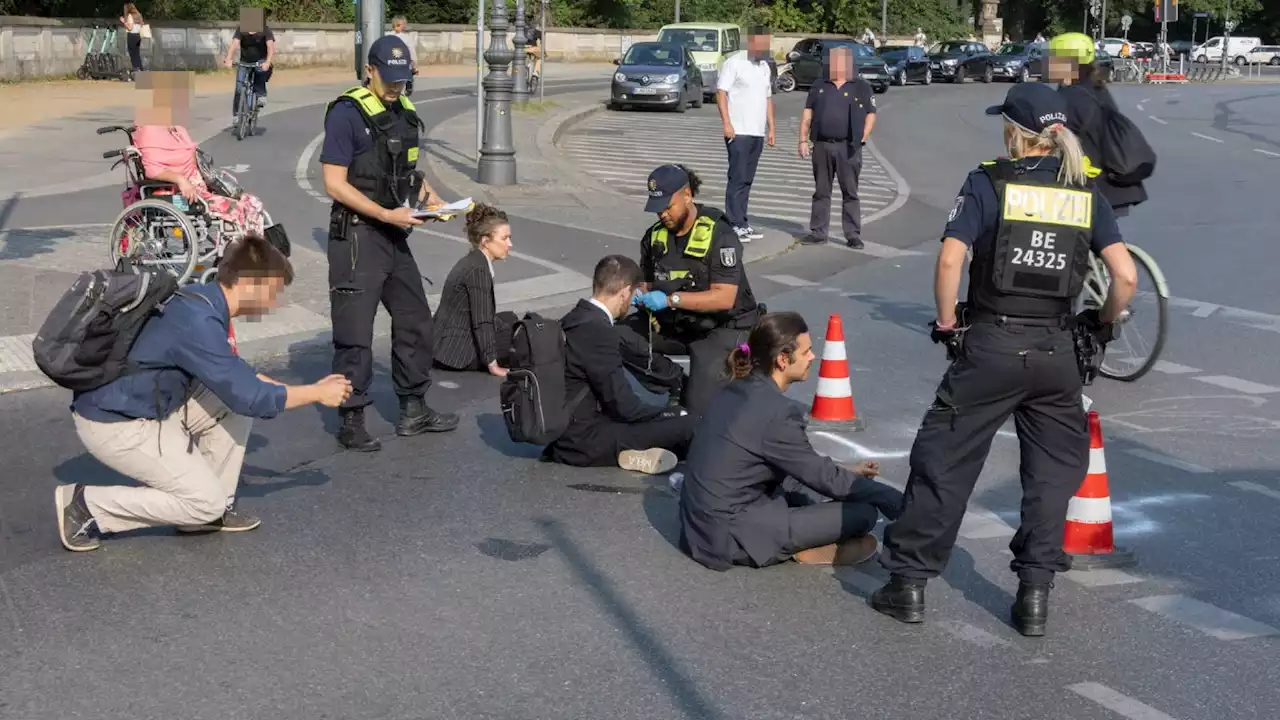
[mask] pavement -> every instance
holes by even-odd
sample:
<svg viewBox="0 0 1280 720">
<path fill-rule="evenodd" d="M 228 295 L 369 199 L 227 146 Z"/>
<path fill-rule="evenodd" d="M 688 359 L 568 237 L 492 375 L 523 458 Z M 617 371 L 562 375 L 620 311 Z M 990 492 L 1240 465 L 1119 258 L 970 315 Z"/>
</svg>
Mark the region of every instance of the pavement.
<svg viewBox="0 0 1280 720">
<path fill-rule="evenodd" d="M 49 500 L 56 482 L 119 482 L 76 443 L 61 389 L 39 389 L 0 396 L 0 499 L 0 718 L 323 717 L 364 718 L 804 718 L 1242 720 L 1274 717 L 1280 701 L 1280 584 L 1273 538 L 1280 529 L 1276 357 L 1280 352 L 1280 306 L 1269 271 L 1278 262 L 1267 205 L 1280 151 L 1280 89 L 1243 85 L 1115 88 L 1115 95 L 1160 155 L 1150 201 L 1120 223 L 1127 238 L 1155 256 L 1172 290 L 1169 339 L 1156 370 L 1135 384 L 1098 380 L 1087 392 L 1102 417 L 1117 542 L 1137 552 L 1135 568 L 1063 574 L 1056 584 L 1048 637 L 1023 639 L 1007 623 L 1015 583 L 1006 546 L 1019 519 L 1018 448 L 1011 426 L 998 433 L 946 574 L 929 585 L 927 622 L 907 628 L 866 608 L 865 598 L 885 577 L 876 564 L 831 572 L 790 564 L 763 571 L 706 572 L 675 550 L 677 505 L 665 478 L 537 463 L 538 448 L 508 443 L 497 409 L 495 377 L 439 372 L 429 401 L 463 415 L 455 434 L 396 438 L 385 339 L 379 339 L 374 431 L 385 440 L 382 453 L 358 456 L 337 451 L 335 414 L 308 408 L 254 426 L 240 502 L 266 522 L 251 534 L 184 537 L 162 530 L 110 538 L 97 553 L 68 554 L 59 547 Z M 886 258 L 833 246 L 757 252 L 748 273 L 771 307 L 801 312 L 820 346 L 827 316 L 841 314 L 863 433 L 811 432 L 813 447 L 840 460 L 878 458 L 886 483 L 903 484 L 912 436 L 946 363 L 927 340 L 934 247 L 963 177 L 978 161 L 1001 153 L 998 123 L 983 114 L 1008 88 L 967 85 L 893 88 L 881 99 L 875 153 L 906 199 L 867 226 L 866 239 L 898 252 Z M 651 162 L 643 155 L 598 162 L 571 149 L 614 114 L 590 113 L 555 136 L 547 123 L 574 111 L 574 96 L 604 97 L 607 75 L 547 85 L 557 107 L 517 113 L 524 182 L 563 188 L 491 189 L 512 212 L 517 258 L 496 270 L 507 307 L 563 308 L 603 251 L 631 251 L 645 224 L 622 195 Z M 295 235 L 300 276 L 289 302 L 324 321 L 323 295 L 314 295 L 323 239 L 317 184 L 315 107 L 282 110 L 268 126 L 270 142 L 214 137 L 205 145 L 221 163 L 251 164 L 244 178 Z M 1 287 L 64 287 L 77 251 L 77 230 L 54 230 L 3 254 Z M 263 371 L 291 382 L 311 380 L 330 368 L 320 331 L 276 337 L 277 352 L 253 355 Z M 471 98 L 444 89 L 422 94 L 430 139 L 463 151 Z M 463 249 L 457 222 L 415 234 L 415 251 L 426 276 L 440 277 Z M 706 120 L 691 111 L 685 119 L 623 114 L 617 142 L 633 145 L 649 125 L 691 136 L 706 132 Z M 61 221 L 78 224 L 112 189 L 24 201 Z M 714 169 L 715 155 L 673 138 L 671 152 Z M 435 177 L 450 196 L 480 194 L 443 169 Z M 35 311 L 2 295 L 8 328 Z M 779 98 L 779 117 L 798 116 L 802 94 Z M 817 382 L 812 378 L 790 392 L 807 405 Z M 552 134 L 541 161 L 526 140 Z"/>
</svg>

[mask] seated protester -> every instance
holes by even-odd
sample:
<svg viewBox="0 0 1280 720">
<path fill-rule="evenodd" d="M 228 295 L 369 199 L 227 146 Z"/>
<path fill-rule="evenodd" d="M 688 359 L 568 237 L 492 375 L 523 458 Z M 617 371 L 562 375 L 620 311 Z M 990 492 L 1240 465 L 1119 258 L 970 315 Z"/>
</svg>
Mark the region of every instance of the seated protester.
<svg viewBox="0 0 1280 720">
<path fill-rule="evenodd" d="M 255 196 L 244 192 L 238 199 L 219 196 L 208 187 L 199 168 L 196 151 L 198 146 L 184 126 L 139 125 L 134 134 L 135 145 L 140 152 L 146 177 L 151 180 L 173 183 L 188 201 L 201 200 L 213 216 L 233 223 L 244 232 L 261 235 L 264 231 L 263 203 Z"/>
<path fill-rule="evenodd" d="M 507 374 L 512 332 L 518 318 L 511 312 L 496 313 L 493 261 L 506 259 L 512 248 L 510 224 L 504 212 L 486 204 L 477 204 L 466 216 L 466 232 L 473 249 L 455 264 L 447 276 L 436 318 L 433 355 L 436 366 L 457 371 L 484 370 L 501 378 Z"/>
<path fill-rule="evenodd" d="M 715 396 L 698 426 L 689 454 L 681 495 L 681 549 L 707 568 L 723 571 L 735 565 L 760 568 L 791 559 L 808 564 L 858 564 L 877 555 L 880 542 L 870 533 L 881 514 L 892 521 L 899 514 L 903 495 L 893 487 L 869 479 L 878 473 L 878 463 L 861 460 L 849 471 L 813 450 L 806 435 L 804 407 L 783 395 L 791 383 L 805 380 L 814 358 L 810 336 L 803 317 L 793 312 L 767 313 L 752 330 L 746 343 L 730 353 L 729 366 L 735 380 Z M 811 490 L 837 501 L 790 506 L 797 494 L 783 493 L 783 482 L 789 476 Z"/>
<path fill-rule="evenodd" d="M 647 397 L 623 363 L 620 338 L 613 325 L 630 307 L 635 293 L 644 280 L 637 262 L 625 256 L 611 255 L 598 262 L 593 273 L 593 297 L 582 301 L 560 321 L 565 335 L 565 398 L 577 404 L 569 408 L 570 422 L 564 433 L 543 452 L 546 459 L 573 466 L 617 466 L 633 471 L 654 474 L 670 471 L 685 452 L 692 437 L 695 420 L 692 416 Z"/>
<path fill-rule="evenodd" d="M 140 483 L 144 487 L 63 485 L 55 490 L 62 544 L 71 551 L 90 551 L 101 546 L 91 532 L 111 533 L 171 524 L 185 531 L 246 531 L 259 527 L 260 521 L 233 508 L 253 418 L 271 419 L 283 410 L 316 403 L 335 408 L 349 396 L 352 386 L 342 375 L 331 375 L 312 385 L 286 385 L 260 374 L 233 352 L 230 318 L 260 316 L 278 305 L 280 293 L 294 278 L 289 261 L 263 238 L 251 235 L 230 246 L 220 264 L 217 284 L 188 285 L 169 300 L 162 313 L 148 320 L 128 354 L 128 360 L 146 367 L 102 386 L 74 396 L 72 407 L 75 428 L 86 449 L 106 466 Z"/>
</svg>

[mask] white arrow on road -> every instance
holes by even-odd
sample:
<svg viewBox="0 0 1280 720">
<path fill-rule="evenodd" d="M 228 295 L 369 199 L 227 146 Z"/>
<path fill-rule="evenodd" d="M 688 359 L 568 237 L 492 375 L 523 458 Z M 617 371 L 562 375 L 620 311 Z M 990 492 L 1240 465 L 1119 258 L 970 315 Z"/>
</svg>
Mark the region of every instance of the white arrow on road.
<svg viewBox="0 0 1280 720">
<path fill-rule="evenodd" d="M 224 168 L 224 169 L 232 173 L 242 173 L 247 171 L 250 169 L 250 165 L 246 164 L 236 164 L 238 165 L 228 166 Z"/>
</svg>

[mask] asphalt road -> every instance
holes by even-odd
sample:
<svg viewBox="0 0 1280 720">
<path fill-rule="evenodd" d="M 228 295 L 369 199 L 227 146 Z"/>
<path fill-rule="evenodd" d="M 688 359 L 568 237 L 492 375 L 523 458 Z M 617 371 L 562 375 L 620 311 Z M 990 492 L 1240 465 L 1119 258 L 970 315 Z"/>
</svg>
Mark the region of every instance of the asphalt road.
<svg viewBox="0 0 1280 720">
<path fill-rule="evenodd" d="M 496 381 L 479 375 L 441 375 L 431 402 L 464 412 L 463 426 L 451 435 L 399 440 L 381 418 L 384 452 L 360 457 L 335 451 L 333 414 L 306 409 L 255 427 L 242 495 L 243 506 L 267 520 L 259 531 L 244 536 L 176 537 L 166 530 L 112 539 L 97 553 L 67 554 L 57 545 L 50 499 L 56 482 L 115 480 L 78 447 L 60 390 L 0 395 L 0 445 L 7 463 L 0 494 L 0 717 L 757 718 L 895 717 L 1197 720 L 1274 717 L 1280 597 L 1273 538 L 1280 529 L 1280 480 L 1274 451 L 1280 417 L 1274 405 L 1280 309 L 1269 273 L 1277 258 L 1264 223 L 1280 152 L 1280 88 L 1233 86 L 1119 87 L 1115 93 L 1161 155 L 1150 201 L 1121 223 L 1127 237 L 1155 256 L 1175 295 L 1164 365 L 1134 385 L 1101 380 L 1088 390 L 1102 416 L 1118 542 L 1137 550 L 1139 565 L 1119 573 L 1069 573 L 1058 580 L 1048 638 L 1020 638 L 1005 621 L 1014 587 L 1005 546 L 1017 521 L 1017 445 L 1004 433 L 996 441 L 948 572 L 930 587 L 928 622 L 910 629 L 877 615 L 863 601 L 884 575 L 875 565 L 833 574 L 793 565 L 720 574 L 699 569 L 674 550 L 676 505 L 662 478 L 647 480 L 612 470 L 575 470 L 536 463 L 536 449 L 508 444 L 496 411 Z M 842 458 L 878 457 L 888 482 L 902 483 L 912 435 L 945 363 L 923 332 L 931 312 L 931 251 L 963 176 L 980 160 L 1000 153 L 998 126 L 981 112 L 1002 96 L 1006 86 L 893 87 L 882 101 L 876 144 L 912 187 L 908 204 L 869 228 L 867 238 L 920 252 L 877 261 L 833 248 L 802 248 L 751 268 L 767 288 L 771 308 L 802 311 L 819 336 L 830 312 L 843 316 L 858 408 L 870 427 L 857 435 L 813 435 L 816 448 Z M 297 158 L 318 131 L 315 117 L 299 111 L 268 125 L 270 142 L 214 140 L 208 147 L 222 164 L 250 163 L 246 179 L 289 224 L 324 214 L 293 176 Z M 580 272 L 610 240 L 530 222 L 516 238 L 531 256 Z M 266 370 L 287 379 L 312 378 L 328 370 L 322 351 L 294 353 Z M 379 411 L 393 421 L 395 404 L 380 366 Z M 793 394 L 807 404 L 813 379 Z"/>
</svg>

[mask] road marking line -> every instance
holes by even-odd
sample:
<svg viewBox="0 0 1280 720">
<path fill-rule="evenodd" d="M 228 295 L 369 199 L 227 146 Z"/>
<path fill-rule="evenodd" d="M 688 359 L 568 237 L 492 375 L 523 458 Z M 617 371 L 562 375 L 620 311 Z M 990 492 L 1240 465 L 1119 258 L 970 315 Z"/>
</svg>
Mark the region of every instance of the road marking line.
<svg viewBox="0 0 1280 720">
<path fill-rule="evenodd" d="M 1174 375 L 1200 373 L 1201 369 L 1161 360 L 1156 363 L 1152 369 L 1155 371 Z"/>
<path fill-rule="evenodd" d="M 851 460 L 862 459 L 903 458 L 909 456 L 909 451 L 905 450 L 899 451 L 883 451 L 866 447 L 837 433 L 826 431 L 813 431 L 814 435 L 831 440 L 855 452 Z M 845 461 L 841 457 L 838 461 Z"/>
<path fill-rule="evenodd" d="M 1191 314 L 1194 317 L 1201 318 L 1205 318 L 1209 317 L 1221 307 L 1213 304 L 1205 303 Z"/>
<path fill-rule="evenodd" d="M 824 287 L 819 291 L 826 293 L 839 293 L 843 291 L 840 288 L 828 287 Z"/>
<path fill-rule="evenodd" d="M 1153 116 L 1149 116 L 1150 119 L 1162 125 L 1166 125 L 1169 124 L 1165 121 L 1157 117 Z"/>
<path fill-rule="evenodd" d="M 1273 499 L 1280 500 L 1280 491 L 1255 483 L 1248 481 L 1236 481 L 1227 483 L 1239 489 L 1264 495 Z"/>
<path fill-rule="evenodd" d="M 1204 467 L 1159 453 L 1140 448 L 1127 448 L 1122 450 L 1128 454 L 1191 473 L 1196 474 L 1210 474 L 1214 471 Z"/>
<path fill-rule="evenodd" d="M 852 248 L 845 244 L 835 243 L 829 243 L 830 246 L 847 251 L 885 259 L 901 257 L 922 255 L 922 252 L 911 250 L 905 250 L 864 240 L 864 248 Z M 865 218 L 863 224 L 868 223 Z"/>
<path fill-rule="evenodd" d="M 1145 111 L 1145 109 L 1143 103 L 1138 103 L 1136 106 L 1139 111 Z"/>
<path fill-rule="evenodd" d="M 1061 575 L 1067 579 L 1087 587 L 1101 587 L 1124 584 L 1143 582 L 1144 578 L 1136 577 L 1115 569 L 1100 569 L 1085 571 L 1069 571 Z"/>
<path fill-rule="evenodd" d="M 24 227 L 18 228 L 6 228 L 0 229 L 0 234 L 47 231 L 54 230 L 68 230 L 91 229 L 107 228 L 111 227 L 112 223 L 85 223 L 81 224 L 53 225 Z"/>
<path fill-rule="evenodd" d="M 32 372 L 40 370 L 34 361 L 32 345 L 35 335 L 30 334 L 0 337 L 0 373 L 13 372 Z"/>
<path fill-rule="evenodd" d="M 1098 704 L 1103 707 L 1131 720 L 1176 720 L 1171 716 L 1166 714 L 1101 684 L 1092 682 L 1084 682 L 1067 686 L 1067 689 Z"/>
<path fill-rule="evenodd" d="M 1229 376 L 1199 376 L 1192 379 L 1202 382 L 1231 390 L 1248 394 L 1267 394 L 1280 392 L 1280 388 L 1261 384 Z"/>
<path fill-rule="evenodd" d="M 762 275 L 763 279 L 770 280 L 777 283 L 797 287 L 807 287 L 817 285 L 817 283 L 802 279 L 791 275 L 780 274 L 774 275 Z"/>
<path fill-rule="evenodd" d="M 1254 152 L 1273 157 L 1277 157 L 1280 158 L 1280 153 L 1279 153 L 1257 148 L 1253 148 Z"/>
<path fill-rule="evenodd" d="M 960 537 L 972 540 L 977 540 L 1009 537 L 1015 534 L 1014 528 L 990 511 L 984 510 L 970 509 L 963 517 L 959 533 Z"/>
<path fill-rule="evenodd" d="M 1280 634 L 1280 630 L 1210 604 L 1182 595 L 1164 595 L 1136 599 L 1128 601 L 1142 608 L 1198 630 L 1220 640 L 1239 640 Z"/>
<path fill-rule="evenodd" d="M 1014 646 L 1009 641 L 995 635 L 970 624 L 958 621 L 944 621 L 939 624 L 941 629 L 957 638 L 984 648 L 1009 648 Z"/>
<path fill-rule="evenodd" d="M 1224 141 L 1218 138 L 1196 132 L 1191 132 L 1192 135 L 1203 139 L 1219 143 L 1223 143 Z"/>
</svg>

